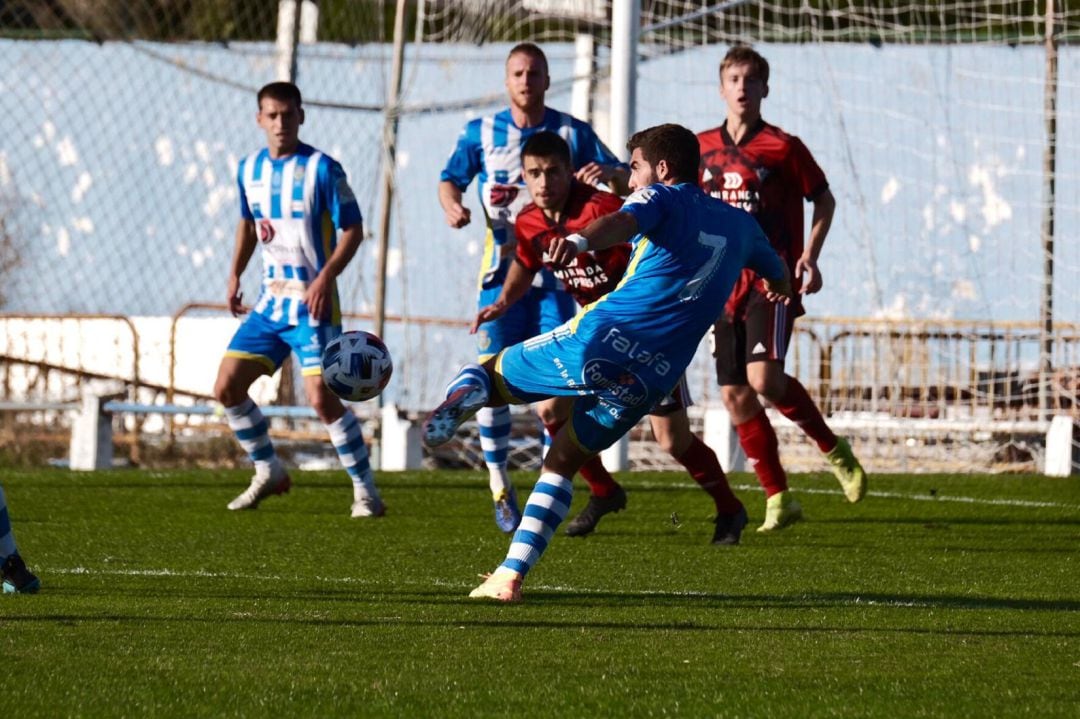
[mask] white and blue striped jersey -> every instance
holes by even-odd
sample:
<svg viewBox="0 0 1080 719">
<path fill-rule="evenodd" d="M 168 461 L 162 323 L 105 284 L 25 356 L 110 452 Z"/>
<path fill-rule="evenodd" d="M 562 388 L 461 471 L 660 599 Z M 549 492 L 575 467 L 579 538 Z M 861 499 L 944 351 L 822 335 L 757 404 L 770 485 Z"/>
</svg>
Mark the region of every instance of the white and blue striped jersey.
<svg viewBox="0 0 1080 719">
<path fill-rule="evenodd" d="M 618 164 L 618 159 L 599 139 L 588 124 L 565 113 L 546 107 L 543 119 L 536 127 L 520 128 L 515 125 L 509 107 L 496 114 L 473 119 L 465 126 L 439 178 L 443 181 L 449 181 L 463 191 L 478 176 L 478 194 L 486 218 L 487 228 L 479 284 L 484 288 L 501 285 L 513 253 L 508 254 L 505 262 L 500 263 L 500 247 L 514 241 L 513 223 L 521 209 L 531 201 L 522 173 L 521 148 L 534 133 L 549 131 L 559 134 L 570 145 L 573 168 L 577 169 L 591 162 L 603 164 Z M 562 290 L 564 286 L 547 271 L 536 274 L 546 288 Z"/>
<path fill-rule="evenodd" d="M 243 158 L 239 163 L 237 175 L 242 218 L 254 222 L 263 257 L 264 275 L 260 294 L 252 311 L 280 324 L 298 325 L 305 322 L 313 326 L 320 324 L 318 318 L 311 318 L 302 299 L 307 289 L 337 247 L 337 229 L 345 229 L 362 221 L 360 209 L 340 164 L 331 157 L 301 142 L 293 155 L 272 160 L 266 147 Z M 341 324 L 340 304 L 335 287 L 331 304 L 331 324 Z"/>
</svg>

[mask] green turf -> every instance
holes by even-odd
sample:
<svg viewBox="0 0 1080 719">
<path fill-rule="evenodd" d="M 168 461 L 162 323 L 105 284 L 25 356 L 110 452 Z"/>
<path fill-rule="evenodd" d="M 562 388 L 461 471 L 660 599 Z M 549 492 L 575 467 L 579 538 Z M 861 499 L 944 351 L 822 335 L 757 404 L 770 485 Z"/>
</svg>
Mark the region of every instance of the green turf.
<svg viewBox="0 0 1080 719">
<path fill-rule="evenodd" d="M 20 549 L 44 585 L 38 596 L 0 596 L 0 696 L 8 716 L 244 716 L 565 717 L 1078 716 L 1080 708 L 1080 481 L 1037 478 L 907 476 L 874 479 L 871 495 L 857 507 L 845 504 L 830 478 L 793 477 L 808 520 L 774 537 L 746 533 L 741 547 L 712 548 L 708 499 L 680 474 L 627 474 L 630 506 L 585 540 L 558 536 L 525 585 L 525 603 L 506 607 L 466 599 L 478 573 L 495 568 L 508 544 L 493 526 L 484 478 L 476 472 L 408 473 L 380 478 L 390 515 L 381 520 L 349 520 L 350 489 L 340 473 L 299 473 L 290 496 L 269 500 L 256 512 L 230 513 L 223 507 L 247 482 L 243 472 L 117 472 L 92 474 L 8 470 L 2 474 Z M 745 474 L 733 478 L 755 521 L 762 519 L 763 499 Z M 517 474 L 519 489 L 527 488 L 533 475 Z M 577 491 L 575 513 L 587 498 Z"/>
</svg>

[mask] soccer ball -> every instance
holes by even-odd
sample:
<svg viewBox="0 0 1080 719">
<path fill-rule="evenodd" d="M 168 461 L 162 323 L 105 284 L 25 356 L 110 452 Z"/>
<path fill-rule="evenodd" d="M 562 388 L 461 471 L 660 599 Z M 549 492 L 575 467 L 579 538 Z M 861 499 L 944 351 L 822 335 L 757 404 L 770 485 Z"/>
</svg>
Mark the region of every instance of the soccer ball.
<svg viewBox="0 0 1080 719">
<path fill-rule="evenodd" d="M 392 372 L 392 360 L 388 349 L 378 336 L 364 331 L 350 331 L 342 334 L 328 344 L 324 350 L 321 363 L 323 381 L 330 390 L 339 397 L 348 401 L 357 402 L 371 399 L 379 395 L 390 380 Z"/>
</svg>

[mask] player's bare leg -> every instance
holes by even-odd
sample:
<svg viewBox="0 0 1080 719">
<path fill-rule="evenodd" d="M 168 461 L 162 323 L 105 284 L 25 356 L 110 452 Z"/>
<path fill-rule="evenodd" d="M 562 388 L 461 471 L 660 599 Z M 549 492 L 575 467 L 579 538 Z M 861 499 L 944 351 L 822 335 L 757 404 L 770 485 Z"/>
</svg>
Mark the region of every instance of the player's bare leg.
<svg viewBox="0 0 1080 719">
<path fill-rule="evenodd" d="M 248 391 L 256 379 L 272 370 L 272 364 L 253 359 L 226 356 L 222 359 L 214 389 L 215 396 L 222 405 L 229 424 L 242 448 L 247 452 L 255 467 L 255 473 L 247 489 L 228 504 L 230 510 L 255 509 L 262 500 L 270 496 L 287 493 L 291 485 L 291 479 L 276 454 L 268 433 L 268 424 L 258 407 L 250 398 Z"/>
</svg>

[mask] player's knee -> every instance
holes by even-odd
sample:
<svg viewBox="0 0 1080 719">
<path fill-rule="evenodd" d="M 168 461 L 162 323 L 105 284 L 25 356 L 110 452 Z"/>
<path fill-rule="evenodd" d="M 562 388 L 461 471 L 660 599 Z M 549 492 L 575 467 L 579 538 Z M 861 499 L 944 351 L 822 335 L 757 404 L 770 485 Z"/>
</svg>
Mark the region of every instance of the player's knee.
<svg viewBox="0 0 1080 719">
<path fill-rule="evenodd" d="M 228 376 L 219 376 L 215 382 L 214 391 L 214 395 L 217 401 L 225 407 L 233 407 L 242 403 L 247 393 L 238 389 Z"/>
<path fill-rule="evenodd" d="M 344 406 L 337 397 L 328 392 L 318 391 L 312 393 L 309 399 L 311 406 L 321 421 L 326 424 L 332 423 L 341 417 L 344 412 Z"/>
</svg>

